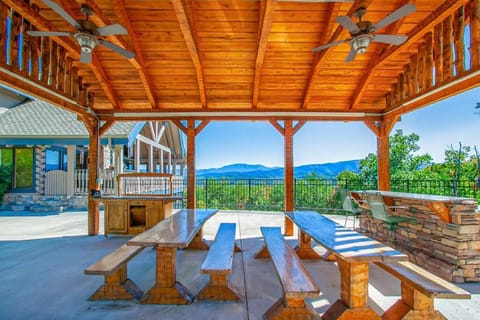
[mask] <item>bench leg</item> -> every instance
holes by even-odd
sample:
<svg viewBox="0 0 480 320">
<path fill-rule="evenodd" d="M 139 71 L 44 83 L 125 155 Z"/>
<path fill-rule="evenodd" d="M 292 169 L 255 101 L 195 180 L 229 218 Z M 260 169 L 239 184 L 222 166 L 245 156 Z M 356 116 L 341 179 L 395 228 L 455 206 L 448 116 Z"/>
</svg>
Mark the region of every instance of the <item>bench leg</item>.
<svg viewBox="0 0 480 320">
<path fill-rule="evenodd" d="M 322 259 L 322 258 L 311 246 L 311 237 L 304 233 L 300 230 L 298 230 L 298 245 L 295 249 L 296 252 L 299 258 L 304 259 Z"/>
<path fill-rule="evenodd" d="M 427 319 L 446 320 L 447 318 L 443 316 L 440 312 L 434 309 L 434 301 L 433 297 L 429 297 L 416 290 L 407 283 L 401 282 L 401 299 L 399 300 L 393 305 L 382 315 L 382 319 L 386 320 L 409 319 Z"/>
<path fill-rule="evenodd" d="M 145 295 L 141 302 L 145 304 L 190 304 L 193 302 L 194 296 L 180 283 L 176 281 L 176 248 L 164 247 L 157 247 L 156 250 L 157 254 L 156 261 L 156 283 Z"/>
<path fill-rule="evenodd" d="M 209 245 L 204 241 L 203 237 L 203 233 L 201 229 L 200 230 L 195 236 L 187 248 L 188 249 L 205 250 L 209 250 Z"/>
<path fill-rule="evenodd" d="M 224 273 L 211 273 L 209 283 L 204 287 L 200 291 L 197 296 L 198 301 L 199 300 L 227 301 L 237 301 L 241 300 L 238 295 L 232 287 L 227 279 L 228 274 Z"/>
<path fill-rule="evenodd" d="M 122 266 L 110 275 L 104 275 L 105 283 L 93 294 L 89 298 L 89 300 L 124 300 L 139 299 L 143 296 L 143 292 L 134 282 L 127 278 L 127 265 L 125 262 Z"/>
<path fill-rule="evenodd" d="M 337 300 L 324 314 L 322 319 L 326 320 L 335 319 L 382 319 L 368 305 L 368 288 L 369 266 L 369 262 L 360 262 L 350 263 L 337 256 L 337 261 L 341 277 L 341 285 L 340 300 Z"/>
<path fill-rule="evenodd" d="M 289 319 L 309 320 L 314 318 L 312 314 L 305 308 L 304 298 L 300 297 L 293 298 L 288 298 L 284 297 L 276 301 L 263 315 L 263 319 L 268 320 L 291 320 Z"/>
</svg>

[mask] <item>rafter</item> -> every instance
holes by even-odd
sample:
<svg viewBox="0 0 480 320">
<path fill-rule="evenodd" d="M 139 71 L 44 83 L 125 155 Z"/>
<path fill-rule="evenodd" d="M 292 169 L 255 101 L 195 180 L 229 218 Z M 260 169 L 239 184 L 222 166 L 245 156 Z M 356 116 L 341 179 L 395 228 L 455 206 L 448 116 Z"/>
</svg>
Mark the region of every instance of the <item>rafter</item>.
<svg viewBox="0 0 480 320">
<path fill-rule="evenodd" d="M 7 0 L 1 0 L 17 12 L 24 18 L 26 19 L 38 29 L 45 31 L 58 31 L 55 27 L 36 12 L 25 2 L 21 1 Z M 102 67 L 95 56 L 93 56 L 90 66 L 105 94 L 114 108 L 119 106 L 107 77 Z M 79 59 L 79 47 L 74 41 L 69 38 L 61 37 L 52 37 L 52 39 L 66 49 L 74 59 Z"/>
<path fill-rule="evenodd" d="M 330 48 L 319 52 L 314 60 L 313 66 L 313 70 L 307 83 L 307 88 L 305 92 L 303 101 L 302 108 L 307 108 L 310 100 L 318 73 L 321 68 L 325 58 L 330 49 Z M 349 10 L 346 16 L 352 16 L 355 11 L 358 7 L 362 7 L 367 8 L 373 0 L 355 0 L 355 1 Z M 339 24 L 333 33 L 327 43 L 336 41 L 343 31 L 343 27 Z M 331 19 L 334 16 L 330 16 Z M 331 23 L 331 21 L 328 22 Z"/>
<path fill-rule="evenodd" d="M 171 0 L 172 4 L 175 10 L 176 15 L 189 52 L 196 71 L 196 76 L 199 89 L 200 98 L 201 102 L 203 108 L 207 108 L 207 101 L 205 85 L 203 69 L 201 60 L 198 52 L 197 45 L 195 41 L 194 36 L 187 17 L 184 6 L 181 0 Z"/>
<path fill-rule="evenodd" d="M 127 30 L 133 45 L 135 56 L 134 58 L 128 60 L 137 71 L 139 75 L 141 81 L 150 104 L 153 108 L 157 108 L 158 104 L 157 102 L 157 98 L 154 93 L 152 82 L 150 76 L 147 71 L 144 60 L 142 52 L 137 37 L 127 13 L 124 0 L 116 0 L 115 10 L 120 17 L 123 24 Z M 112 36 L 112 42 L 125 48 L 127 48 L 127 43 L 120 37 L 116 36 Z M 106 18 L 101 19 L 107 24 L 110 24 Z M 89 6 L 92 1 L 88 0 L 87 3 Z M 93 10 L 97 13 L 96 9 Z"/>
<path fill-rule="evenodd" d="M 456 0 L 447 0 L 428 16 L 407 34 L 408 40 L 402 44 L 397 46 L 392 46 L 380 55 L 378 59 L 369 66 L 370 72 L 365 73 L 356 90 L 355 91 L 356 93 L 350 106 L 351 111 L 357 107 L 367 87 L 373 78 L 375 71 L 396 56 L 407 49 L 411 45 L 415 43 L 428 32 L 432 30 L 436 25 L 450 15 L 451 15 L 469 0 L 464 0 L 460 1 Z"/>
<path fill-rule="evenodd" d="M 252 101 L 253 108 L 256 108 L 258 103 L 259 98 L 260 84 L 261 71 L 263 66 L 265 54 L 268 42 L 268 38 L 270 33 L 274 11 L 277 0 L 266 0 L 263 9 L 264 14 L 261 18 L 263 22 L 262 22 L 258 40 L 257 53 L 255 65 L 254 85 L 253 90 L 253 103 Z"/>
</svg>

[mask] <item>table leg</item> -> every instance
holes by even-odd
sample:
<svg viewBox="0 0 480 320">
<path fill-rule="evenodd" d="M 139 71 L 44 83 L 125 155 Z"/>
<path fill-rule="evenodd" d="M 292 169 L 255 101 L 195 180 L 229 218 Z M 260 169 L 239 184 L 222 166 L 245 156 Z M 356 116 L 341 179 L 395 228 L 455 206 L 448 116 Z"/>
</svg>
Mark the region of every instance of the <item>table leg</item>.
<svg viewBox="0 0 480 320">
<path fill-rule="evenodd" d="M 369 262 L 348 262 L 337 256 L 337 261 L 341 277 L 341 288 L 340 299 L 335 302 L 324 314 L 322 320 L 339 319 L 381 319 L 381 317 L 374 312 L 375 311 L 368 306 L 368 288 L 369 266 Z"/>
<path fill-rule="evenodd" d="M 209 245 L 205 242 L 203 238 L 203 233 L 201 228 L 192 240 L 186 249 L 206 250 L 209 250 Z"/>
<path fill-rule="evenodd" d="M 157 246 L 156 251 L 157 255 L 156 260 L 156 283 L 145 295 L 141 302 L 145 304 L 191 304 L 195 296 L 188 291 L 180 282 L 176 281 L 176 248 L 164 247 Z"/>
<path fill-rule="evenodd" d="M 300 259 L 321 259 L 323 258 L 311 247 L 311 237 L 304 233 L 300 230 L 298 230 L 298 245 L 295 249 L 296 252 Z"/>
</svg>

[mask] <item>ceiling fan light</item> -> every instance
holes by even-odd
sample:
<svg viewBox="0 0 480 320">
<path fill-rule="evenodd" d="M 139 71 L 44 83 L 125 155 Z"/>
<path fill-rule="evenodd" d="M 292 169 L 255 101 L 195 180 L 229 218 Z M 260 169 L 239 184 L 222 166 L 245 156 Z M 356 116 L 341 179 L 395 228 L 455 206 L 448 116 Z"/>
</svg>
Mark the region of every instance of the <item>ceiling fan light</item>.
<svg viewBox="0 0 480 320">
<path fill-rule="evenodd" d="M 360 54 L 365 53 L 370 42 L 372 38 L 372 36 L 368 34 L 364 34 L 366 35 L 361 35 L 354 38 L 351 42 L 352 49 L 358 54 Z"/>
<path fill-rule="evenodd" d="M 86 53 L 91 53 L 97 44 L 96 38 L 90 35 L 91 34 L 83 33 L 77 33 L 76 35 L 75 33 L 75 38 L 79 45 L 82 51 Z"/>
</svg>

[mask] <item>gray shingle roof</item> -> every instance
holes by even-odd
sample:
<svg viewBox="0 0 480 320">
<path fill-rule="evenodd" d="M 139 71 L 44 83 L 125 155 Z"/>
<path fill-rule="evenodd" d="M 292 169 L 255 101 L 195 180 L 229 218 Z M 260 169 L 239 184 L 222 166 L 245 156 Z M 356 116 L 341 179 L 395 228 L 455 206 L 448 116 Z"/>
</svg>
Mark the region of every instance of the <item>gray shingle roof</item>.
<svg viewBox="0 0 480 320">
<path fill-rule="evenodd" d="M 50 137 L 88 137 L 88 132 L 82 122 L 78 120 L 76 114 L 44 102 L 37 100 L 18 106 L 0 114 L 0 136 L 19 137 L 23 136 Z M 117 122 L 108 130 L 104 136 L 119 136 L 126 137 L 137 123 L 133 122 Z"/>
</svg>

